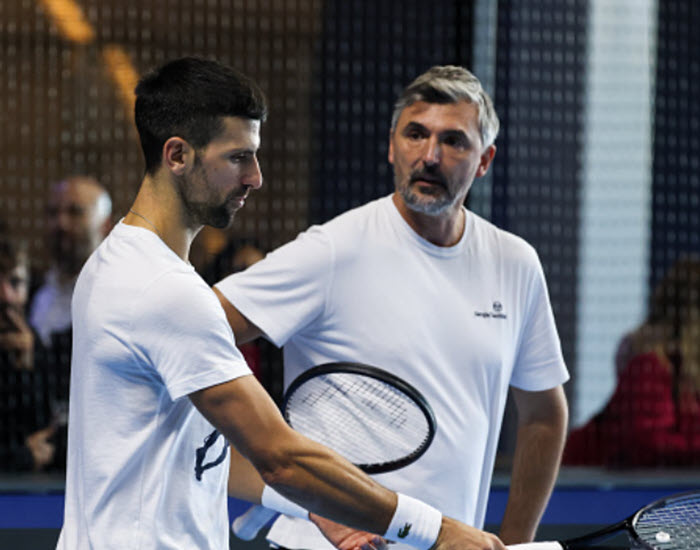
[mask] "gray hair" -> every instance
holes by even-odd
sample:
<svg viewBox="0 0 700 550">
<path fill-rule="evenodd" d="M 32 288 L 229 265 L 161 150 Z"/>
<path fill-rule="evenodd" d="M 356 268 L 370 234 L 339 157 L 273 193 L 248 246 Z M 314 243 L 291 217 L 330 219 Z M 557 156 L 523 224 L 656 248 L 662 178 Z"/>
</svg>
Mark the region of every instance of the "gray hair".
<svg viewBox="0 0 700 550">
<path fill-rule="evenodd" d="M 395 129 L 401 113 L 405 108 L 419 101 L 444 104 L 465 100 L 476 105 L 478 109 L 479 123 L 483 147 L 485 148 L 493 144 L 498 133 L 500 124 L 491 99 L 485 91 L 477 77 L 463 67 L 448 65 L 433 67 L 418 77 L 404 89 L 396 102 L 392 116 L 391 129 Z"/>
</svg>

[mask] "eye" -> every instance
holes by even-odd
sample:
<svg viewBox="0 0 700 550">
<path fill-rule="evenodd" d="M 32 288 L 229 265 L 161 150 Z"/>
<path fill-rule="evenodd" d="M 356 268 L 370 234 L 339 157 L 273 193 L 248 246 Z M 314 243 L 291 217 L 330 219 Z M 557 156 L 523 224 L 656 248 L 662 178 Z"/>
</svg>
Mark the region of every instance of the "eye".
<svg viewBox="0 0 700 550">
<path fill-rule="evenodd" d="M 230 160 L 231 162 L 239 164 L 242 163 L 250 161 L 253 156 L 253 154 L 248 152 L 245 152 L 241 153 L 237 153 L 233 155 L 231 155 Z"/>
<path fill-rule="evenodd" d="M 460 134 L 450 134 L 443 139 L 443 143 L 448 146 L 454 148 L 462 150 L 468 148 L 469 144 L 468 140 L 464 135 Z"/>
<path fill-rule="evenodd" d="M 12 276 L 9 281 L 11 286 L 15 290 L 19 289 L 25 282 L 23 278 L 18 276 Z"/>
</svg>

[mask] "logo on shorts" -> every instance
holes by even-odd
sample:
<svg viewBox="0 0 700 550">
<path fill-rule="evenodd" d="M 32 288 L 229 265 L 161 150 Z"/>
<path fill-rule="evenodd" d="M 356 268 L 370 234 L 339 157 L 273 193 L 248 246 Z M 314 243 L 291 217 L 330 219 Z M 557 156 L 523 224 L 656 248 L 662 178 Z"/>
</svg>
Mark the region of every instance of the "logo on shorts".
<svg viewBox="0 0 700 550">
<path fill-rule="evenodd" d="M 398 532 L 397 536 L 401 539 L 406 538 L 408 535 L 412 526 L 412 524 L 410 523 L 406 523 Z"/>
<path fill-rule="evenodd" d="M 507 315 L 503 311 L 503 306 L 501 302 L 496 300 L 492 304 L 491 311 L 474 311 L 475 316 L 484 318 L 503 319 L 507 319 Z"/>
</svg>

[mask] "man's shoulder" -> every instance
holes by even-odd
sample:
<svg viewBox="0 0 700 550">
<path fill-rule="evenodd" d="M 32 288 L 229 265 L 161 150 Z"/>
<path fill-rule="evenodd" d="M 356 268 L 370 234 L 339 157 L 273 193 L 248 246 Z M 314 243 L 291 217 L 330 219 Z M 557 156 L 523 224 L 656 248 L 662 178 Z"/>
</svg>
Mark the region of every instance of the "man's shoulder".
<svg viewBox="0 0 700 550">
<path fill-rule="evenodd" d="M 521 262 L 534 262 L 539 264 L 538 256 L 534 247 L 522 237 L 498 226 L 475 213 L 468 211 L 468 215 L 472 222 L 472 226 L 474 233 L 474 240 L 482 244 L 489 253 L 496 254 L 505 259 Z"/>
<path fill-rule="evenodd" d="M 380 215 L 391 205 L 390 196 L 385 196 L 347 210 L 319 226 L 328 232 L 342 231 L 349 226 L 357 228 L 359 224 L 365 223 L 375 216 Z"/>
</svg>

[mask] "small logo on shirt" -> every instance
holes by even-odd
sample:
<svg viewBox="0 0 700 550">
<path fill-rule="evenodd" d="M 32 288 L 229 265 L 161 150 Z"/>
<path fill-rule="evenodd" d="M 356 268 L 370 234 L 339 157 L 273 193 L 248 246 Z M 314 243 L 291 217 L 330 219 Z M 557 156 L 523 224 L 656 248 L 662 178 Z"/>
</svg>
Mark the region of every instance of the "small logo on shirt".
<svg viewBox="0 0 700 550">
<path fill-rule="evenodd" d="M 412 526 L 412 524 L 410 523 L 406 523 L 398 532 L 397 534 L 398 538 L 402 539 L 407 537 L 409 533 Z"/>
<path fill-rule="evenodd" d="M 500 301 L 493 301 L 491 311 L 474 311 L 475 316 L 484 318 L 503 319 L 507 319 L 507 315 L 503 311 L 503 306 Z"/>
<path fill-rule="evenodd" d="M 222 463 L 226 458 L 228 446 L 228 441 L 224 438 L 223 448 L 220 453 L 219 456 L 212 461 L 205 463 L 204 461 L 209 450 L 210 450 L 221 434 L 216 430 L 215 430 L 205 438 L 203 446 L 196 449 L 195 477 L 198 481 L 202 481 L 202 475 L 205 471 Z"/>
</svg>

